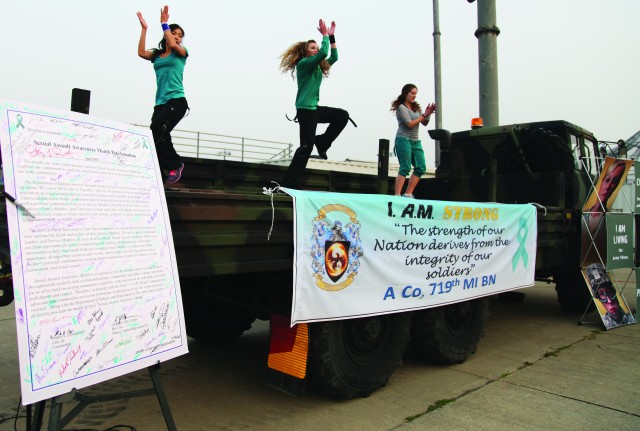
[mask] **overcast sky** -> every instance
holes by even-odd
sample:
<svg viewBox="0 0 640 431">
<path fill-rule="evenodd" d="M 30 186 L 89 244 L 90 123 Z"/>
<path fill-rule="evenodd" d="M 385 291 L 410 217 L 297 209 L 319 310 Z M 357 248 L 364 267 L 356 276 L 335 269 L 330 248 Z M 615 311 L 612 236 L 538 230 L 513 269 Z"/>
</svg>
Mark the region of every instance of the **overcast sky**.
<svg viewBox="0 0 640 431">
<path fill-rule="evenodd" d="M 432 1 L 395 2 L 378 0 L 327 0 L 320 2 L 245 0 L 181 0 L 169 3 L 171 20 L 185 28 L 184 44 L 190 51 L 183 82 L 192 113 L 177 126 L 181 129 L 287 142 L 298 145 L 298 126 L 287 121 L 284 114 L 295 115 L 295 81 L 278 71 L 279 56 L 292 42 L 320 37 L 317 28 L 318 18 L 337 21 L 336 37 L 340 58 L 321 87 L 321 104 L 347 109 L 359 127 L 348 126 L 329 152 L 330 159 L 376 160 L 378 138 L 394 139 L 397 124 L 388 107 L 405 83 L 415 83 L 419 89 L 417 100 L 424 106 L 434 100 Z M 592 131 L 599 140 L 627 139 L 640 129 L 638 75 L 640 71 L 640 0 L 497 0 L 500 119 L 501 124 L 563 119 Z M 136 56 L 140 28 L 135 11 L 141 11 L 149 24 L 147 48 L 155 47 L 162 36 L 158 16 L 163 3 L 148 1 L 25 0 L 6 2 L 0 7 L 6 44 L 0 75 L 0 98 L 69 110 L 72 87 L 91 90 L 91 114 L 126 123 L 148 124 L 154 104 L 155 80 L 152 65 Z M 463 0 L 440 0 L 442 66 L 443 126 L 452 131 L 468 129 L 471 118 L 479 115 L 478 98 L 477 5 Z M 434 165 L 433 144 L 424 128 L 420 132 L 430 165 Z"/>
</svg>

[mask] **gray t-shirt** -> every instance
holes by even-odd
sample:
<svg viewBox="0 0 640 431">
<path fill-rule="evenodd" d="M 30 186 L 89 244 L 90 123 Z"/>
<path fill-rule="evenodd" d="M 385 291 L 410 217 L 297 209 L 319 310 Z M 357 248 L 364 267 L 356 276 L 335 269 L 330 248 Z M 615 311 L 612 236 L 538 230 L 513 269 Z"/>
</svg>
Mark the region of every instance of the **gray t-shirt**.
<svg viewBox="0 0 640 431">
<path fill-rule="evenodd" d="M 419 124 L 418 124 L 412 128 L 407 127 L 407 123 L 420 117 L 422 112 L 416 112 L 412 111 L 403 104 L 401 104 L 396 111 L 396 116 L 398 123 L 398 128 L 396 136 L 400 136 L 405 137 L 410 140 L 416 141 L 419 140 Z"/>
</svg>

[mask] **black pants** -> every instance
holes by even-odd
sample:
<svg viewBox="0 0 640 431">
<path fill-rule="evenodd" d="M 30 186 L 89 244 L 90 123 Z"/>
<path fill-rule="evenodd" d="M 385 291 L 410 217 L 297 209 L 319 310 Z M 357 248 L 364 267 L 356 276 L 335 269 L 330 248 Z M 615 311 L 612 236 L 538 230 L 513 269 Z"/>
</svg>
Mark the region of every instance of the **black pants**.
<svg viewBox="0 0 640 431">
<path fill-rule="evenodd" d="M 160 168 L 170 170 L 179 168 L 182 162 L 173 145 L 170 133 L 184 116 L 189 107 L 185 98 L 171 99 L 164 104 L 155 106 L 152 117 L 150 128 L 152 132 L 156 148 Z"/>
<path fill-rule="evenodd" d="M 284 178 L 283 185 L 290 188 L 299 188 L 301 184 L 301 177 L 303 172 L 306 167 L 314 145 L 326 151 L 332 144 L 345 127 L 349 119 L 349 113 L 342 109 L 322 106 L 318 106 L 316 110 L 300 109 L 297 110 L 297 118 L 300 129 L 300 146 L 295 152 Z M 316 136 L 316 131 L 318 123 L 330 123 L 324 134 Z"/>
</svg>

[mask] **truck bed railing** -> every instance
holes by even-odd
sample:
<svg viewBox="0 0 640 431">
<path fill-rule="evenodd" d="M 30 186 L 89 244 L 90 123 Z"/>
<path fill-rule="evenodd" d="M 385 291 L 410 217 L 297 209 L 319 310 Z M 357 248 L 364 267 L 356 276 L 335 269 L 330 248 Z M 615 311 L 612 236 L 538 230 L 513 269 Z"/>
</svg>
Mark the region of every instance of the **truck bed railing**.
<svg viewBox="0 0 640 431">
<path fill-rule="evenodd" d="M 178 129 L 174 129 L 171 134 L 172 139 L 175 149 L 181 156 L 206 159 L 213 159 L 230 160 L 242 162 L 263 162 L 291 158 L 293 153 L 293 144 L 285 142 L 259 139 Z M 134 124 L 135 127 L 148 128 L 148 125 Z"/>
</svg>

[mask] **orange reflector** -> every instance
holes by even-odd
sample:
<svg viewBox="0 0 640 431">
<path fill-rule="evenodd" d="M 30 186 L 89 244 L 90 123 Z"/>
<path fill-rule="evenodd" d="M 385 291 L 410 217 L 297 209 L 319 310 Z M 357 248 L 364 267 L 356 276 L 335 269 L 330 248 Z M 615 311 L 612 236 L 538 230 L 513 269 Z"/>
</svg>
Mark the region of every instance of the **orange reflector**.
<svg viewBox="0 0 640 431">
<path fill-rule="evenodd" d="M 306 369 L 308 353 L 308 346 L 309 336 L 307 324 L 298 324 L 290 328 L 290 317 L 279 315 L 272 315 L 270 321 L 270 348 L 268 358 L 268 367 L 272 369 L 300 379 L 304 379 L 306 375 Z"/>
<path fill-rule="evenodd" d="M 471 127 L 472 129 L 476 128 L 480 128 L 483 127 L 483 120 L 481 117 L 471 118 Z"/>
</svg>

